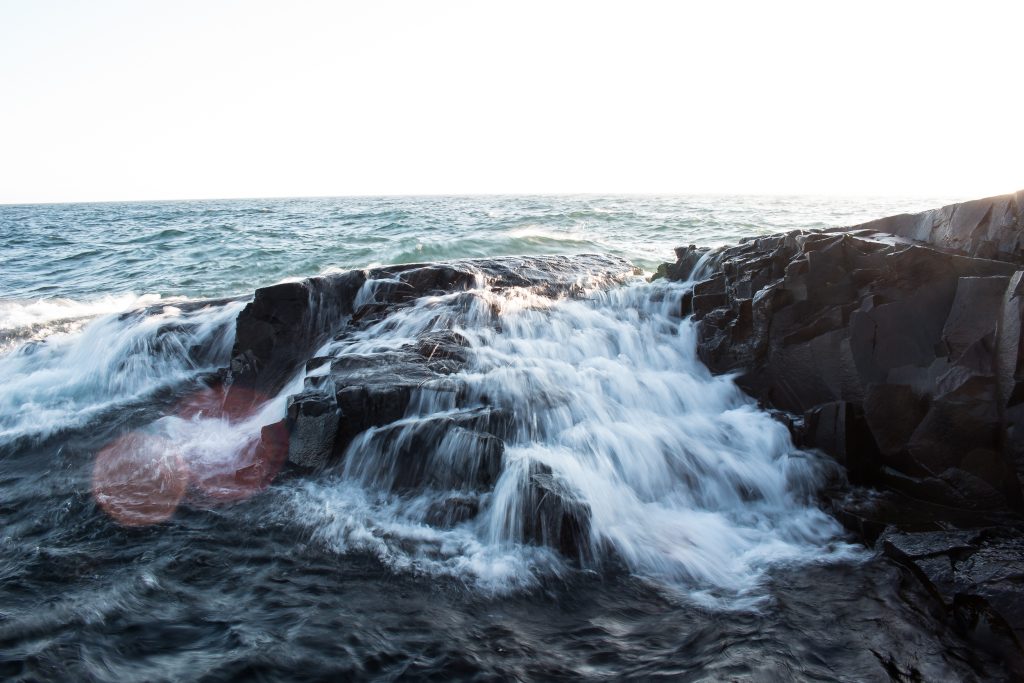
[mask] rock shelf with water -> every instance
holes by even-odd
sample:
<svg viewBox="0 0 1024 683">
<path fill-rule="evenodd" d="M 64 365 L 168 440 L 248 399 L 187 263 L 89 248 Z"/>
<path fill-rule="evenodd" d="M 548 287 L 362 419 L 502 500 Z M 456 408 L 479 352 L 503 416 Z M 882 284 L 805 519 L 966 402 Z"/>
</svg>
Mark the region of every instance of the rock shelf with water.
<svg viewBox="0 0 1024 683">
<path fill-rule="evenodd" d="M 209 680 L 398 677 L 540 679 L 693 677 L 697 679 L 974 680 L 1019 675 L 1021 509 L 1019 413 L 1021 272 L 1019 201 L 1009 196 L 846 229 L 762 236 L 718 251 L 684 248 L 651 284 L 625 258 L 603 255 L 496 257 L 352 269 L 263 287 L 250 296 L 184 300 L 138 299 L 137 308 L 78 322 L 0 354 L 0 470 L 5 528 L 0 576 L 0 677 L 174 681 L 203 671 Z"/>
<path fill-rule="evenodd" d="M 845 465 L 851 482 L 884 492 L 871 502 L 839 494 L 834 501 L 837 517 L 912 570 L 964 625 L 997 631 L 1009 649 L 1017 649 L 1024 632 L 1024 577 L 1021 481 L 1024 474 L 1024 347 L 1021 340 L 1024 311 L 1024 191 L 838 229 L 798 231 L 746 240 L 735 246 L 711 250 L 686 247 L 677 250 L 677 262 L 663 265 L 658 274 L 670 280 L 695 281 L 680 313 L 696 320 L 699 356 L 714 373 L 735 373 L 738 384 L 763 405 L 784 411 L 798 445 L 823 450 Z"/>
</svg>

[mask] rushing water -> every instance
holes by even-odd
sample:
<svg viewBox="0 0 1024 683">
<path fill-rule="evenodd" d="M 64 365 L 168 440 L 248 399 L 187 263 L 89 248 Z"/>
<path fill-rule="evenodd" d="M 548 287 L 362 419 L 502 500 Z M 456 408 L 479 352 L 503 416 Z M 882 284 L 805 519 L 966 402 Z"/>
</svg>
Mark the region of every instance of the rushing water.
<svg viewBox="0 0 1024 683">
<path fill-rule="evenodd" d="M 234 473 L 257 461 L 263 428 L 283 418 L 289 395 L 326 383 L 328 364 L 301 369 L 278 395 L 254 397 L 254 408 L 237 414 L 209 391 L 205 378 L 228 363 L 236 318 L 252 288 L 286 278 L 377 263 L 523 253 L 612 252 L 650 269 L 678 244 L 727 242 L 757 231 L 841 224 L 934 203 L 742 198 L 433 198 L 285 200 L 0 208 L 5 267 L 0 274 L 0 388 L 0 675 L 16 680 L 333 680 L 341 678 L 887 680 L 891 675 L 942 681 L 996 675 L 996 665 L 957 639 L 927 608 L 927 598 L 895 568 L 845 540 L 839 526 L 816 506 L 815 493 L 837 470 L 818 455 L 795 451 L 783 426 L 761 411 L 725 377 L 712 377 L 696 358 L 692 325 L 675 315 L 685 284 L 648 284 L 626 274 L 611 280 L 580 280 L 572 296 L 553 297 L 527 287 L 491 291 L 484 278 L 470 292 L 424 297 L 327 344 L 314 355 L 340 360 L 388 356 L 436 333 L 458 334 L 467 356 L 454 374 L 421 382 L 403 419 L 356 436 L 339 466 L 313 475 L 239 480 Z M 473 432 L 458 427 L 417 442 L 425 427 L 487 411 L 503 414 L 501 466 L 487 486 L 473 487 L 485 462 Z M 530 532 L 531 519 L 555 499 L 585 512 L 568 549 Z M 400 485 L 403 456 L 411 448 L 422 450 L 416 483 Z M 438 523 L 434 510 L 453 499 L 476 513 Z M 358 298 L 372 300 L 372 280 Z"/>
</svg>

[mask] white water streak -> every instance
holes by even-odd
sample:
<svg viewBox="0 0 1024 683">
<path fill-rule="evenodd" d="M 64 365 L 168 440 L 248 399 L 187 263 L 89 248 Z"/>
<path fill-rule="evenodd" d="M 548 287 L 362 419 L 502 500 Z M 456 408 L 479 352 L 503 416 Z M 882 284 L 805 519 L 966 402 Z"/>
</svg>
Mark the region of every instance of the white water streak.
<svg viewBox="0 0 1024 683">
<path fill-rule="evenodd" d="M 214 370 L 227 362 L 234 335 L 233 321 L 244 304 L 237 303 L 186 313 L 171 305 L 149 315 L 141 311 L 119 315 L 113 314 L 94 319 L 77 332 L 52 334 L 42 341 L 25 344 L 0 359 L 0 439 L 5 440 L 27 435 L 44 436 L 58 430 L 87 424 L 90 419 L 108 409 L 143 398 L 158 389 L 193 377 L 200 370 Z M 197 355 L 196 346 L 205 347 Z"/>
<path fill-rule="evenodd" d="M 365 435 L 348 450 L 344 481 L 308 483 L 297 494 L 298 515 L 319 525 L 315 534 L 342 549 L 369 548 L 393 565 L 449 573 L 458 566 L 489 588 L 529 585 L 538 578 L 537 548 L 523 544 L 523 519 L 537 512 L 527 508 L 530 462 L 550 467 L 556 484 L 590 509 L 589 556 L 601 558 L 609 552 L 635 574 L 688 589 L 693 596 L 728 595 L 733 599 L 754 590 L 768 565 L 850 553 L 846 546 L 834 544 L 840 526 L 815 506 L 809 495 L 820 487 L 825 463 L 794 448 L 785 427 L 760 410 L 726 377 L 713 377 L 695 356 L 694 324 L 676 316 L 683 288 L 673 284 L 630 286 L 596 294 L 588 301 L 547 299 L 523 290 L 475 291 L 467 308 L 464 295 L 426 298 L 360 335 L 340 352 L 372 353 L 399 348 L 426 332 L 453 329 L 471 342 L 472 361 L 455 379 L 468 386 L 468 408 L 491 406 L 514 416 L 503 471 L 494 491 L 480 498 L 481 514 L 447 531 L 427 527 L 425 513 L 445 493 L 430 490 L 397 498 L 384 488 L 395 459 Z M 409 428 L 454 410 L 454 395 L 448 381 L 423 384 L 400 428 Z M 467 449 L 438 442 L 427 456 L 432 467 L 466 468 Z M 487 557 L 500 558 L 501 571 L 486 568 Z M 543 570 L 553 571 L 550 554 Z"/>
</svg>

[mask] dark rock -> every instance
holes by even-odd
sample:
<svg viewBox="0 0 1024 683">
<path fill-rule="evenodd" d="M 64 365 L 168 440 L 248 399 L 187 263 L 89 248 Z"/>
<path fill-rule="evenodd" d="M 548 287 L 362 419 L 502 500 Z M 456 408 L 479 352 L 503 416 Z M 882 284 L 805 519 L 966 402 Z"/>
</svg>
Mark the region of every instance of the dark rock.
<svg viewBox="0 0 1024 683">
<path fill-rule="evenodd" d="M 239 315 L 236 322 L 236 334 L 230 369 L 233 383 L 271 395 L 279 390 L 298 366 L 319 346 L 338 330 L 351 315 L 356 295 L 367 279 L 363 271 L 351 271 L 338 275 L 313 278 L 300 282 L 288 282 L 256 290 L 254 298 Z"/>
<path fill-rule="evenodd" d="M 875 544 L 919 579 L 965 635 L 1002 653 L 1013 670 L 1024 676 L 1020 645 L 1024 627 L 1024 527 L 1021 487 L 1024 467 L 1024 192 L 846 228 L 761 237 L 710 253 L 684 313 L 694 315 L 699 356 L 715 373 L 736 372 L 738 385 L 766 406 L 804 417 L 792 430 L 799 445 L 821 449 L 846 466 L 849 480 L 877 490 L 847 489 L 826 497 L 833 515 L 868 544 Z M 676 266 L 663 268 L 666 278 L 686 270 L 683 251 Z"/>
<path fill-rule="evenodd" d="M 1017 674 L 1024 673 L 1024 651 L 1020 648 L 1024 633 L 1024 573 L 1024 529 L 1018 516 L 1005 513 L 959 510 L 923 502 L 889 491 L 873 491 L 856 487 L 832 493 L 826 500 L 830 511 L 865 544 L 878 548 L 883 554 L 904 567 L 926 588 L 957 630 L 983 648 L 995 651 Z"/>
<path fill-rule="evenodd" d="M 318 468 L 324 466 L 329 460 L 333 451 L 339 420 L 339 410 L 333 396 L 325 395 L 316 391 L 300 393 L 289 398 L 287 413 L 287 423 L 289 431 L 288 459 L 292 464 L 305 468 Z"/>
<path fill-rule="evenodd" d="M 995 529 L 948 530 L 911 533 L 888 529 L 878 542 L 885 554 L 911 570 L 934 596 L 945 604 L 965 632 L 976 635 L 1019 660 L 1024 652 L 1020 646 L 1024 635 L 1024 541 L 1019 530 Z"/>
<path fill-rule="evenodd" d="M 945 505 L 965 507 L 1022 507 L 1019 473 L 1024 472 L 1024 416 L 1021 349 L 1022 281 L 1017 265 L 978 257 L 970 239 L 957 238 L 956 226 L 990 226 L 993 214 L 1019 220 L 1019 211 L 990 208 L 1016 206 L 1017 197 L 988 200 L 967 208 L 948 207 L 928 217 L 897 217 L 884 225 L 818 232 L 800 232 L 746 240 L 739 245 L 714 251 L 704 261 L 711 267 L 693 287 L 691 300 L 682 313 L 692 313 L 697 326 L 698 355 L 714 373 L 736 372 L 738 385 L 765 405 L 807 417 L 806 445 L 821 448 L 847 464 L 854 482 L 894 487 Z M 1024 252 L 1001 252 L 1001 259 L 1024 261 Z"/>
<path fill-rule="evenodd" d="M 396 307 L 409 304 L 418 298 L 480 287 L 532 287 L 552 296 L 578 294 L 584 281 L 621 281 L 636 274 L 636 269 L 624 259 L 603 255 L 581 255 L 474 259 L 438 264 L 409 264 L 362 271 L 354 271 L 279 284 L 257 290 L 253 299 L 237 317 L 235 342 L 230 363 L 231 381 L 238 385 L 270 396 L 278 391 L 319 346 L 352 324 L 366 324 L 383 317 Z"/>
<path fill-rule="evenodd" d="M 397 492 L 430 489 L 442 491 L 486 491 L 493 487 L 501 471 L 504 454 L 504 443 L 494 435 L 472 429 L 482 422 L 482 414 L 468 413 L 463 415 L 423 418 L 395 423 L 367 432 L 359 441 L 359 463 L 372 465 L 373 471 L 359 471 L 365 483 Z"/>
<path fill-rule="evenodd" d="M 425 519 L 426 523 L 439 528 L 451 528 L 476 517 L 480 508 L 480 501 L 478 497 L 460 494 L 446 496 L 433 503 L 427 511 Z"/>
<path fill-rule="evenodd" d="M 235 393 L 258 398 L 276 391 L 304 364 L 308 373 L 303 390 L 289 399 L 286 421 L 274 432 L 279 447 L 284 432 L 290 464 L 297 469 L 340 468 L 369 487 L 404 497 L 412 492 L 434 502 L 422 511 L 425 522 L 447 528 L 474 518 L 504 469 L 504 440 L 511 426 L 510 415 L 487 405 L 487 397 L 472 396 L 458 376 L 471 357 L 470 341 L 456 330 L 461 314 L 479 315 L 482 300 L 468 289 L 526 287 L 548 296 L 576 296 L 595 283 L 625 281 L 637 272 L 621 259 L 598 256 L 493 259 L 395 266 L 264 288 L 239 318 L 230 375 Z M 521 542 L 547 545 L 575 558 L 590 558 L 589 508 L 553 476 L 549 467 L 530 465 L 523 484 L 523 507 L 516 516 L 516 538 Z M 421 305 L 438 313 L 421 333 L 401 347 L 367 345 L 375 325 L 390 325 L 389 319 L 398 309 Z"/>
<path fill-rule="evenodd" d="M 890 461 L 896 459 L 905 448 L 914 432 L 928 411 L 928 400 L 908 385 L 879 383 L 868 385 L 863 405 L 864 415 L 878 448 Z"/>
<path fill-rule="evenodd" d="M 455 315 L 479 303 L 477 298 L 457 292 L 478 288 L 530 287 L 551 296 L 576 295 L 584 284 L 621 281 L 636 274 L 634 267 L 620 258 L 595 255 L 464 260 L 438 264 L 409 264 L 345 273 L 259 289 L 252 303 L 239 315 L 231 367 L 232 391 L 257 401 L 277 391 L 304 363 L 308 372 L 317 371 L 306 379 L 304 391 L 289 401 L 290 463 L 303 468 L 318 468 L 336 464 L 354 439 L 368 429 L 384 427 L 404 418 L 413 399 L 429 391 L 450 392 L 452 408 L 461 401 L 460 387 L 447 380 L 463 368 L 470 355 L 468 339 L 451 329 L 437 325 L 405 347 L 366 354 L 351 353 L 344 340 L 353 333 L 385 320 L 395 311 L 425 297 L 455 294 L 437 305 Z M 334 343 L 319 357 L 309 356 L 333 337 Z"/>
<path fill-rule="evenodd" d="M 805 414 L 802 446 L 821 449 L 831 454 L 846 467 L 851 483 L 858 484 L 875 481 L 880 463 L 879 449 L 871 430 L 859 405 L 843 401 L 822 404 Z"/>
<path fill-rule="evenodd" d="M 528 468 L 525 500 L 523 505 L 522 536 L 525 541 L 554 548 L 566 556 L 582 561 L 593 559 L 590 538 L 590 507 L 583 502 L 555 476 L 551 468 L 541 463 L 531 462 Z"/>
<path fill-rule="evenodd" d="M 663 278 L 671 280 L 685 280 L 690 278 L 694 273 L 695 268 L 702 258 L 709 252 L 709 248 L 690 245 L 686 247 L 680 247 L 675 250 L 677 261 L 671 264 L 667 263 L 661 264 L 651 279 L 651 281 Z"/>
<path fill-rule="evenodd" d="M 401 384 L 391 385 L 382 383 L 347 386 L 339 390 L 336 396 L 336 401 L 341 413 L 334 449 L 335 455 L 340 456 L 356 436 L 372 427 L 382 426 L 398 420 L 404 416 L 416 384 L 406 382 Z"/>
<path fill-rule="evenodd" d="M 936 247 L 976 257 L 1019 263 L 1024 262 L 1024 190 L 1011 195 L 1004 195 L 955 204 L 913 215 L 905 214 L 881 219 L 846 229 L 864 234 L 883 233 L 930 244 Z"/>
</svg>

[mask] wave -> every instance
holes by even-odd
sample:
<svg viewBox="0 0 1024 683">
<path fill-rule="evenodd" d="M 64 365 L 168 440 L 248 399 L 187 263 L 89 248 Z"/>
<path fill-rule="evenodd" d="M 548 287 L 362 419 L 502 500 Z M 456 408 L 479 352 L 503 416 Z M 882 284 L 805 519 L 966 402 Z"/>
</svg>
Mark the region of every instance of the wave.
<svg viewBox="0 0 1024 683">
<path fill-rule="evenodd" d="M 11 308 L 22 317 L 9 316 L 10 324 L 34 320 L 58 321 L 69 316 L 93 316 L 100 311 L 121 311 L 95 317 L 71 332 L 55 332 L 37 343 L 21 344 L 0 358 L 0 438 L 0 445 L 24 438 L 42 438 L 62 430 L 85 425 L 104 412 L 150 396 L 154 391 L 195 377 L 198 372 L 214 370 L 226 364 L 234 337 L 234 320 L 244 304 L 239 301 L 200 307 L 151 306 L 161 298 L 125 296 L 84 304 L 77 302 L 49 303 Z M 149 308 L 137 307 L 148 302 Z"/>
<path fill-rule="evenodd" d="M 601 253 L 611 251 L 606 244 L 580 233 L 566 233 L 533 227 L 529 228 L 519 228 L 490 235 L 486 234 L 448 240 L 418 240 L 413 248 L 403 247 L 387 252 L 381 263 L 408 263 L 441 261 L 458 259 L 506 256 L 567 255 L 587 253 Z"/>
<path fill-rule="evenodd" d="M 51 336 L 76 332 L 88 321 L 98 316 L 126 311 L 158 304 L 164 302 L 171 304 L 182 300 L 177 298 L 164 299 L 158 294 L 135 295 L 136 294 L 110 295 L 86 301 L 63 298 L 42 298 L 26 301 L 0 300 L 0 358 L 27 343 L 42 341 Z"/>
<path fill-rule="evenodd" d="M 162 299 L 159 294 L 147 294 L 139 295 L 128 293 L 119 295 L 108 295 L 93 300 L 81 301 L 63 298 L 49 299 L 39 299 L 28 301 L 0 300 L 0 331 L 7 331 L 38 326 L 57 321 L 78 320 L 160 303 Z M 169 298 L 169 303 L 177 300 Z"/>
</svg>

